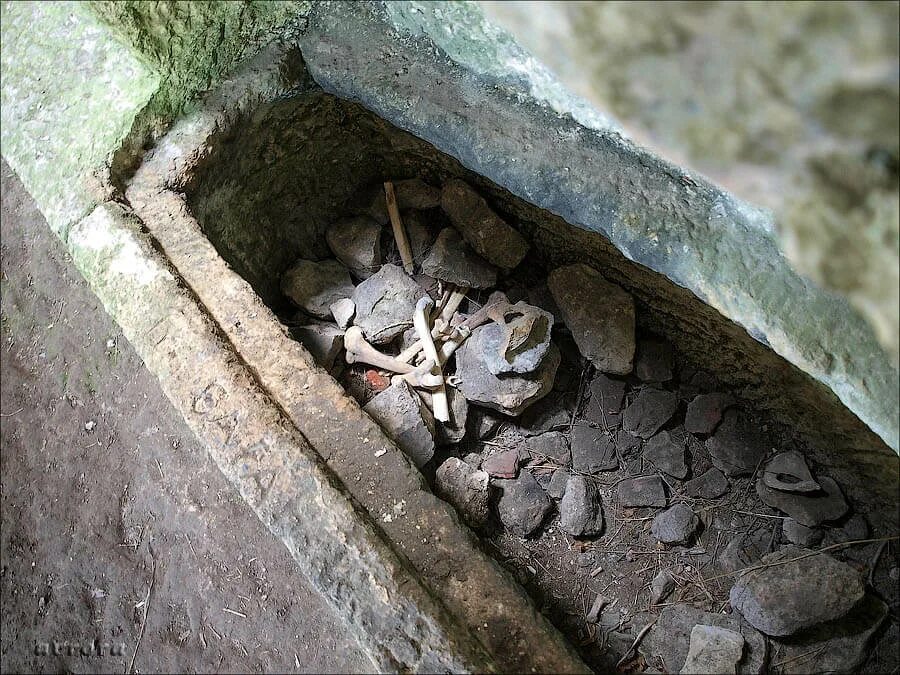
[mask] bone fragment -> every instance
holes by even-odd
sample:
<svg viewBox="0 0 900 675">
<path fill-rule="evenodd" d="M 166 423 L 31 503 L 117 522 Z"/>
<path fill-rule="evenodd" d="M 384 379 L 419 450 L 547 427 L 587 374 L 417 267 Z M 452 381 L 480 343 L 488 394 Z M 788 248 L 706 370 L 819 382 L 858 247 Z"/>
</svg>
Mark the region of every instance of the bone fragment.
<svg viewBox="0 0 900 675">
<path fill-rule="evenodd" d="M 394 187 L 392 182 L 388 181 L 384 183 L 386 202 L 396 243 L 403 263 L 403 267 L 407 274 L 412 275 L 414 272 L 413 256 L 409 241 L 401 220 Z"/>
<path fill-rule="evenodd" d="M 344 343 L 346 351 L 345 358 L 348 364 L 359 362 L 368 364 L 384 370 L 396 373 L 404 374 L 412 372 L 414 369 L 412 365 L 378 351 L 364 339 L 361 328 L 357 326 L 350 326 L 344 334 Z"/>
<path fill-rule="evenodd" d="M 433 411 L 435 419 L 444 423 L 450 422 L 450 411 L 442 374 L 440 359 L 431 334 L 431 328 L 428 321 L 429 313 L 434 304 L 430 298 L 424 297 L 418 301 L 414 315 L 414 326 L 421 342 L 427 359 L 433 361 L 431 373 L 440 377 L 440 385 L 433 391 Z"/>
</svg>

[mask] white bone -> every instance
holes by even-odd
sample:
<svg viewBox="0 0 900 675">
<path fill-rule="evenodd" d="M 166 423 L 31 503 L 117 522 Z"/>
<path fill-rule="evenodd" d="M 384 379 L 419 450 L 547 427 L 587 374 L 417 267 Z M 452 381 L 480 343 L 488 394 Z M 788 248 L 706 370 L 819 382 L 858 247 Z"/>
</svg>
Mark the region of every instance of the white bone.
<svg viewBox="0 0 900 675">
<path fill-rule="evenodd" d="M 440 359 L 431 334 L 431 328 L 428 322 L 428 314 L 434 303 L 430 298 L 426 297 L 418 301 L 414 315 L 414 325 L 427 359 L 433 361 L 431 373 L 440 377 L 440 383 L 433 392 L 433 411 L 435 419 L 445 423 L 450 421 L 449 405 L 444 385 Z"/>
<path fill-rule="evenodd" d="M 351 326 L 344 332 L 344 343 L 346 351 L 345 358 L 348 363 L 361 362 L 396 373 L 405 374 L 413 371 L 414 366 L 378 351 L 364 339 L 362 331 L 358 326 Z"/>
</svg>

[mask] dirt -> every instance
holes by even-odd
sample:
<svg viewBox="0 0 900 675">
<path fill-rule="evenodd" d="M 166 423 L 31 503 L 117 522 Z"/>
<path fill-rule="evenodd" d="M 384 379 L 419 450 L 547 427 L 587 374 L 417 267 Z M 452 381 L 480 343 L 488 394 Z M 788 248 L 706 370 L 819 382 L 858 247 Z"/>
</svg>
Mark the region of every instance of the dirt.
<svg viewBox="0 0 900 675">
<path fill-rule="evenodd" d="M 147 671 L 322 672 L 371 670 L 371 664 L 341 622 L 298 572 L 287 551 L 262 525 L 200 447 L 78 273 L 10 168 L 2 163 L 2 243 L 0 247 L 0 333 L 2 497 L 2 643 L 2 672 L 51 671 L 80 672 Z"/>
</svg>

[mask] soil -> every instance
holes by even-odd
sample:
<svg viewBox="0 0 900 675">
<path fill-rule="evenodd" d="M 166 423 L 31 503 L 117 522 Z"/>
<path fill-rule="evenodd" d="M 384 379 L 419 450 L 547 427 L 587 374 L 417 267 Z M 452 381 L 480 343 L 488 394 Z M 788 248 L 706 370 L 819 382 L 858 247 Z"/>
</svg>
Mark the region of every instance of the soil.
<svg viewBox="0 0 900 675">
<path fill-rule="evenodd" d="M 300 575 L 286 549 L 263 526 L 199 446 L 132 349 L 74 267 L 14 173 L 2 163 L 2 241 L 0 251 L 2 390 L 0 445 L 2 460 L 2 591 L 2 672 L 109 672 L 118 671 L 347 672 L 372 670 L 371 664 L 339 619 Z"/>
</svg>

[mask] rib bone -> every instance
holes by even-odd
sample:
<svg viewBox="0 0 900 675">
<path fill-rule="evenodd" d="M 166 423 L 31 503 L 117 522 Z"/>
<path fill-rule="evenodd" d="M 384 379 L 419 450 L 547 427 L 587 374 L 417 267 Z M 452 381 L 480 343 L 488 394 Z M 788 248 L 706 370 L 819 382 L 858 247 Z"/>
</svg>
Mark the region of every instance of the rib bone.
<svg viewBox="0 0 900 675">
<path fill-rule="evenodd" d="M 344 343 L 346 351 L 345 356 L 347 363 L 361 362 L 395 373 L 405 374 L 413 371 L 413 366 L 388 355 L 381 353 L 365 340 L 361 329 L 357 326 L 351 326 L 344 333 Z"/>
</svg>

